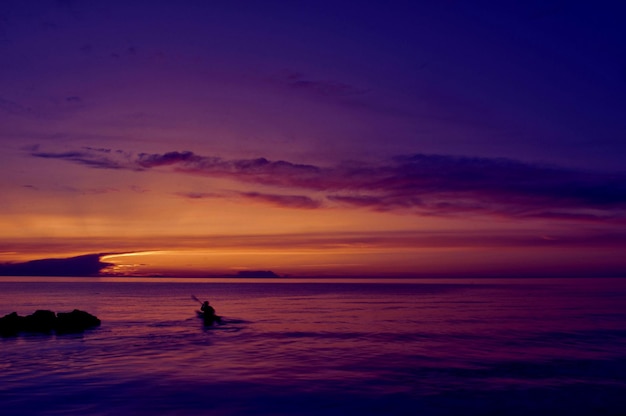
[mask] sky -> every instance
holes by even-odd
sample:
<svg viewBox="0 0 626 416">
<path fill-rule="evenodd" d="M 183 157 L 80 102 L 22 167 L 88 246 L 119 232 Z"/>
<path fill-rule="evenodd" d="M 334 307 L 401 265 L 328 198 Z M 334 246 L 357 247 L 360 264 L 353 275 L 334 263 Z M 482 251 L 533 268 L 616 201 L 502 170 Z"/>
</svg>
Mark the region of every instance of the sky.
<svg viewBox="0 0 626 416">
<path fill-rule="evenodd" d="M 281 276 L 472 277 L 626 276 L 626 25 L 626 4 L 614 1 L 448 1 L 290 2 L 2 0 L 0 7 L 0 274 L 49 273 L 134 276 L 229 276 L 265 270 Z"/>
</svg>

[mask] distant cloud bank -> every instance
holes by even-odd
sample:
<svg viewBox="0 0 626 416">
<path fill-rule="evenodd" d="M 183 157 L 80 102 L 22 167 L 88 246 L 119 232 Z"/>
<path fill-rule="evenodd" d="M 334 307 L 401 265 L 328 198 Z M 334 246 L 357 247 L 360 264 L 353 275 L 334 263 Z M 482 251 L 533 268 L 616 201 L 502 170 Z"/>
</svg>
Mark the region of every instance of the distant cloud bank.
<svg viewBox="0 0 626 416">
<path fill-rule="evenodd" d="M 345 163 L 332 166 L 319 166 L 293 163 L 288 161 L 271 161 L 264 158 L 227 160 L 216 156 L 203 156 L 190 151 L 160 153 L 133 153 L 108 149 L 83 148 L 77 151 L 56 152 L 43 152 L 36 147 L 30 153 L 34 158 L 59 159 L 97 169 L 118 169 L 138 171 L 169 170 L 176 173 L 221 178 L 257 185 L 276 188 L 277 192 L 267 193 L 255 191 L 235 193 L 241 198 L 292 208 L 314 209 L 332 206 L 344 206 L 381 211 L 399 211 L 432 216 L 467 215 L 494 215 L 517 218 L 535 218 L 622 222 L 626 219 L 626 173 L 595 172 L 520 162 L 512 159 L 420 154 L 401 156 L 378 163 Z M 178 195 L 190 198 L 220 197 L 217 193 L 195 192 Z"/>
<path fill-rule="evenodd" d="M 0 264 L 0 275 L 7 276 L 78 276 L 82 277 L 99 276 L 102 270 L 111 265 L 100 260 L 105 254 L 90 254 L 70 258 L 52 259 L 42 259 L 19 263 L 14 263 Z"/>
</svg>

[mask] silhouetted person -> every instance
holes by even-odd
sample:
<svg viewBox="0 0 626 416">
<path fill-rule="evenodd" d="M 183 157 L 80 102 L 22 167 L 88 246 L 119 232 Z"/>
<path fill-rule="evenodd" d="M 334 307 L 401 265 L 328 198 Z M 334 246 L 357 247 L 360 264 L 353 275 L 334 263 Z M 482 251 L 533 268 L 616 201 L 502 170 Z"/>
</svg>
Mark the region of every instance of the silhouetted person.
<svg viewBox="0 0 626 416">
<path fill-rule="evenodd" d="M 216 314 L 215 310 L 211 305 L 210 307 L 209 301 L 204 301 L 200 309 L 204 313 L 205 319 L 210 318 L 215 318 Z"/>
<path fill-rule="evenodd" d="M 211 306 L 210 306 L 208 301 L 205 301 L 200 308 L 203 314 L 204 324 L 208 326 L 213 325 L 215 322 L 222 323 L 220 316 L 216 315 L 215 309 Z"/>
</svg>

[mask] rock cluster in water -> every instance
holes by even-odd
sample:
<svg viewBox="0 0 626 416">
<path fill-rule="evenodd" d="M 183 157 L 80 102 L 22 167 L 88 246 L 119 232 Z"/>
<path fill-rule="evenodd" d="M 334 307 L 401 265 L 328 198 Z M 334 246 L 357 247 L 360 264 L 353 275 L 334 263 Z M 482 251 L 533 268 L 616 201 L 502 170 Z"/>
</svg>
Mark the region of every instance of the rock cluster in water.
<svg viewBox="0 0 626 416">
<path fill-rule="evenodd" d="M 99 326 L 102 322 L 97 317 L 81 310 L 75 309 L 71 312 L 63 313 L 55 313 L 49 310 L 37 310 L 33 314 L 25 316 L 21 316 L 14 312 L 0 318 L 0 336 L 13 336 L 24 332 L 39 333 L 50 333 L 54 330 L 57 334 L 68 333 L 77 333 L 82 332 L 87 329 Z"/>
</svg>

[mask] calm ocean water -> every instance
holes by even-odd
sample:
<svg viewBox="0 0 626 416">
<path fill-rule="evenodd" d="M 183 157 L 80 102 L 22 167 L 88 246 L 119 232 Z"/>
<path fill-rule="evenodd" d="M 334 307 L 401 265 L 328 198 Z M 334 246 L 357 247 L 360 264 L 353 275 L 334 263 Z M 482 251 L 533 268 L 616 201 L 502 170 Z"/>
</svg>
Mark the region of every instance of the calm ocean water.
<svg viewBox="0 0 626 416">
<path fill-rule="evenodd" d="M 0 414 L 5 415 L 296 415 L 626 415 L 626 279 L 504 280 L 409 280 L 377 283 L 373 281 L 245 280 L 14 278 L 0 278 L 0 316 L 15 311 L 26 315 L 39 308 L 66 312 L 78 307 L 100 317 L 102 327 L 77 335 L 29 335 L 0 339 Z M 210 300 L 227 324 L 205 329 L 194 313 L 198 306 L 190 295 Z"/>
</svg>

